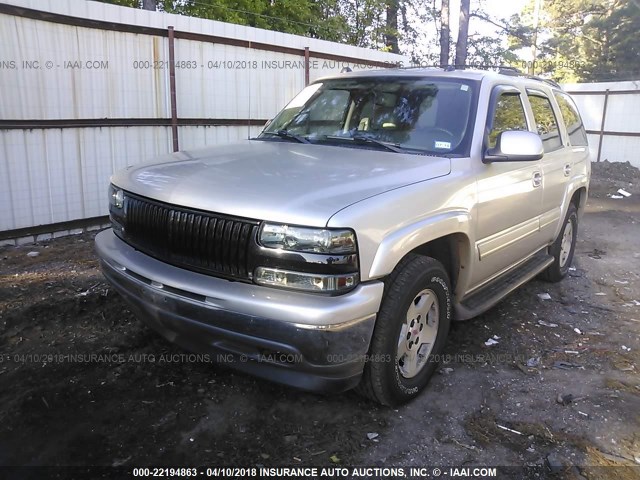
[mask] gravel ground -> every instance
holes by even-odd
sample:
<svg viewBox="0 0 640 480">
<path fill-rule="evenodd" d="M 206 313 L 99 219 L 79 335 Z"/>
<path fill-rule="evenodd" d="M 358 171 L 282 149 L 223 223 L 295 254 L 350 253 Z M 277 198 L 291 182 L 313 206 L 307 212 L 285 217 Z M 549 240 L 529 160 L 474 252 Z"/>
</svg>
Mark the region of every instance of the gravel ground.
<svg viewBox="0 0 640 480">
<path fill-rule="evenodd" d="M 85 234 L 32 245 L 0 248 L 0 465 L 318 465 L 393 465 L 398 466 L 545 465 L 536 478 L 640 478 L 640 245 L 640 172 L 627 164 L 600 162 L 593 167 L 592 195 L 581 223 L 574 268 L 559 285 L 532 281 L 479 318 L 454 325 L 447 348 L 450 358 L 417 401 L 397 409 L 381 408 L 351 393 L 329 396 L 309 394 L 262 381 L 192 357 L 142 325 L 101 276 L 93 250 L 93 235 Z M 611 198 L 620 187 L 633 194 L 626 199 Z M 488 348 L 483 342 L 496 335 L 499 343 Z"/>
</svg>

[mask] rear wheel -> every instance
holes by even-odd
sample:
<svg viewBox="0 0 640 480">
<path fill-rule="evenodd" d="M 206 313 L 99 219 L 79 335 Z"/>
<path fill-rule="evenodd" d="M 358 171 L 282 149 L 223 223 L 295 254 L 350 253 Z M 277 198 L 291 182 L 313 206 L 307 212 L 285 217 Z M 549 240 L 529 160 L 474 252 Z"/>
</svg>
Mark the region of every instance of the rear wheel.
<svg viewBox="0 0 640 480">
<path fill-rule="evenodd" d="M 362 380 L 357 391 L 382 404 L 392 406 L 407 402 L 419 394 L 427 385 L 436 368 L 448 334 L 451 317 L 451 300 L 449 278 L 442 264 L 434 259 L 413 254 L 408 256 L 400 263 L 387 282 L 386 291 L 377 320 Z"/>
<path fill-rule="evenodd" d="M 542 279 L 552 282 L 557 282 L 563 279 L 567 275 L 573 259 L 577 235 L 578 224 L 577 209 L 572 202 L 568 209 L 563 226 L 557 238 L 549 249 L 549 253 L 554 257 L 554 261 L 542 274 Z"/>
</svg>

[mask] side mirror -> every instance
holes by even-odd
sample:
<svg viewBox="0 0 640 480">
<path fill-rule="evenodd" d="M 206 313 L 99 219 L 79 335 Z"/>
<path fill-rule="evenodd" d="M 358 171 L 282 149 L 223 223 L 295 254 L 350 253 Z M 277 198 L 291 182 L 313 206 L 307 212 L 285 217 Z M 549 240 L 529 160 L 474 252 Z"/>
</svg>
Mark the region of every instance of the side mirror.
<svg viewBox="0 0 640 480">
<path fill-rule="evenodd" d="M 505 131 L 498 134 L 495 147 L 487 149 L 483 157 L 483 163 L 522 161 L 534 161 L 542 158 L 544 152 L 542 142 L 539 136 L 535 133 L 527 131 Z"/>
</svg>

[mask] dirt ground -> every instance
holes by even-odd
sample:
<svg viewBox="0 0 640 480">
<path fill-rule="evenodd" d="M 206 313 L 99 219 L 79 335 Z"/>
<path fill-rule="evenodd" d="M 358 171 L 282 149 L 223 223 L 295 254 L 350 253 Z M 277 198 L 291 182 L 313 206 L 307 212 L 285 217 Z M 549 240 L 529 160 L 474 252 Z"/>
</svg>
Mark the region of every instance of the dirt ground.
<svg viewBox="0 0 640 480">
<path fill-rule="evenodd" d="M 304 393 L 239 374 L 213 364 L 195 361 L 140 323 L 102 277 L 93 250 L 93 235 L 85 234 L 32 245 L 0 248 L 0 465 L 363 465 L 392 466 L 546 465 L 544 472 L 564 478 L 640 478 L 640 172 L 627 164 L 594 163 L 591 198 L 581 223 L 574 268 L 559 285 L 532 281 L 479 318 L 454 325 L 447 348 L 451 357 L 418 400 L 397 409 L 379 407 L 350 392 L 332 397 Z M 611 199 L 619 187 L 633 194 L 629 198 Z M 589 470 L 586 466 L 624 466 L 628 469 L 605 468 Z M 484 342 L 496 335 L 498 343 L 488 348 Z M 76 362 L 61 355 L 76 354 Z M 537 296 L 548 292 L 548 301 Z"/>
</svg>

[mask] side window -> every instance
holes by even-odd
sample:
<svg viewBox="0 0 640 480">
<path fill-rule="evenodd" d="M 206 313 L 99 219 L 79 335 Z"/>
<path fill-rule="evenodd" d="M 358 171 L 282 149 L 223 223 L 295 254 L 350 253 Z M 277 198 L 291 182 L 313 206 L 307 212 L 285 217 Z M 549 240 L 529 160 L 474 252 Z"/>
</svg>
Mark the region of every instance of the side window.
<svg viewBox="0 0 640 480">
<path fill-rule="evenodd" d="M 515 93 L 502 93 L 497 102 L 488 137 L 488 147 L 492 148 L 496 145 L 496 141 L 499 133 L 506 131 L 517 130 L 528 130 L 524 109 L 519 94 Z"/>
<path fill-rule="evenodd" d="M 568 132 L 571 145 L 576 146 L 588 146 L 586 131 L 576 106 L 569 96 L 560 92 L 553 92 L 557 101 Z"/>
<path fill-rule="evenodd" d="M 537 132 L 540 136 L 542 141 L 545 153 L 554 151 L 562 147 L 558 125 L 550 102 L 548 98 L 533 94 L 528 96 L 533 112 L 537 128 Z"/>
</svg>

